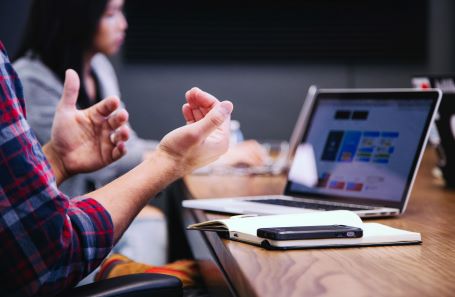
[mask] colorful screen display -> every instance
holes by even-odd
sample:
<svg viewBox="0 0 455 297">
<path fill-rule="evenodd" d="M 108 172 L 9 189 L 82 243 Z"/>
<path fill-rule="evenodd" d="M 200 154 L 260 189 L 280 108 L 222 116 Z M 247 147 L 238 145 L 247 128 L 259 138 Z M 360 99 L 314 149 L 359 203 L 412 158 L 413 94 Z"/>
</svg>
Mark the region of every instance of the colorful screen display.
<svg viewBox="0 0 455 297">
<path fill-rule="evenodd" d="M 319 100 L 316 106 L 303 143 L 312 144 L 315 156 L 318 178 L 316 185 L 309 187 L 291 179 L 289 188 L 292 192 L 303 193 L 311 193 L 335 196 L 399 202 L 408 186 L 409 178 L 412 173 L 414 161 L 426 126 L 427 120 L 432 110 L 432 100 L 406 100 L 376 99 L 354 100 L 333 98 Z M 294 162 L 291 170 L 305 170 L 305 164 Z M 299 160 L 298 155 L 294 160 Z"/>
</svg>

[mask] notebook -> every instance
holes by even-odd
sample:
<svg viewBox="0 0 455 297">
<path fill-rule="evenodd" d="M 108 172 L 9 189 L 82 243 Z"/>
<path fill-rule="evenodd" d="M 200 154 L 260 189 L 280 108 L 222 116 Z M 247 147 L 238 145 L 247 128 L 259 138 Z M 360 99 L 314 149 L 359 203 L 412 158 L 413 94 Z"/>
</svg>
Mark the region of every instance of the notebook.
<svg viewBox="0 0 455 297">
<path fill-rule="evenodd" d="M 414 244 L 421 243 L 421 237 L 420 233 L 403 230 L 376 223 L 363 223 L 359 216 L 350 211 L 338 210 L 337 211 L 319 212 L 282 215 L 250 216 L 237 216 L 227 219 L 214 220 L 191 225 L 186 228 L 190 230 L 213 231 L 223 233 L 230 239 L 264 247 L 268 249 L 295 249 L 329 247 L 366 246 L 408 244 Z M 363 231 L 363 236 L 358 238 L 341 238 L 286 240 L 274 240 L 262 238 L 257 235 L 258 228 L 284 227 L 301 226 L 322 226 L 324 225 L 343 225 L 361 228 Z"/>
<path fill-rule="evenodd" d="M 289 171 L 287 183 L 283 195 L 257 196 L 193 200 L 183 200 L 183 207 L 238 214 L 284 214 L 331 210 L 351 210 L 363 217 L 390 216 L 399 215 L 405 211 L 416 174 L 428 137 L 429 128 L 433 120 L 440 101 L 441 91 L 431 89 L 423 91 L 410 89 L 320 89 L 310 100 L 306 100 L 302 109 L 308 111 L 301 123 L 303 132 Z"/>
</svg>

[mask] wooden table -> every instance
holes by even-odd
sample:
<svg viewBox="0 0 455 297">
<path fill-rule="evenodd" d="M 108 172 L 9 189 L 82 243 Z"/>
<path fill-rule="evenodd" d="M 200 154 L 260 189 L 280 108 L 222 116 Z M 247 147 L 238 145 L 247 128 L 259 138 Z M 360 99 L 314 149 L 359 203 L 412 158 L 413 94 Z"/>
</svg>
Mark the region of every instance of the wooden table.
<svg viewBox="0 0 455 297">
<path fill-rule="evenodd" d="M 320 249 L 289 251 L 268 251 L 261 248 L 220 238 L 216 233 L 193 231 L 186 231 L 194 255 L 199 261 L 206 282 L 214 296 L 392 296 L 455 296 L 455 192 L 446 189 L 432 177 L 431 170 L 435 163 L 435 153 L 429 150 L 425 154 L 406 212 L 401 217 L 376 220 L 368 220 L 422 233 L 423 245 L 356 248 Z M 280 193 L 285 183 L 285 177 L 193 176 L 185 177 L 185 182 L 191 195 L 197 199 L 238 195 L 252 195 Z M 184 220 L 186 224 L 212 219 L 220 216 L 198 210 L 184 210 Z"/>
</svg>

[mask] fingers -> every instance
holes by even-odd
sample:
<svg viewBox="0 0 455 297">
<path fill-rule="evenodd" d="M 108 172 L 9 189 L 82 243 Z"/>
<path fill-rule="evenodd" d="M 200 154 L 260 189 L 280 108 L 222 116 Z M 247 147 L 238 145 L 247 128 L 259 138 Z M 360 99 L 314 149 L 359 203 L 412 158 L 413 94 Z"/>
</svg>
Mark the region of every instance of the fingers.
<svg viewBox="0 0 455 297">
<path fill-rule="evenodd" d="M 61 104 L 62 104 L 67 107 L 73 107 L 75 108 L 78 96 L 80 84 L 80 81 L 78 75 L 74 70 L 70 69 L 68 69 L 65 73 L 65 78 L 62 96 L 61 99 Z"/>
<path fill-rule="evenodd" d="M 102 100 L 93 106 L 92 107 L 97 114 L 102 116 L 103 117 L 107 117 L 113 112 L 120 106 L 120 100 L 116 97 L 109 97 L 107 98 Z"/>
<path fill-rule="evenodd" d="M 182 111 L 184 118 L 187 123 L 188 124 L 196 122 L 192 112 L 190 105 L 187 103 L 185 103 L 182 107 Z"/>
<path fill-rule="evenodd" d="M 112 157 L 113 161 L 117 160 L 126 154 L 126 147 L 125 142 L 129 139 L 130 131 L 129 127 L 125 125 L 128 119 L 128 115 L 124 109 L 116 113 L 108 119 L 109 124 L 114 131 L 109 137 L 112 144 L 114 146 L 112 150 Z"/>
<path fill-rule="evenodd" d="M 123 126 L 112 132 L 110 136 L 110 140 L 114 146 L 115 146 L 122 142 L 126 142 L 129 138 L 130 134 L 130 131 L 128 127 L 127 126 Z"/>
<path fill-rule="evenodd" d="M 117 144 L 112 151 L 112 157 L 113 161 L 115 161 L 119 159 L 127 153 L 126 144 L 123 142 L 121 142 Z"/>
<path fill-rule="evenodd" d="M 201 111 L 203 110 L 196 108 L 198 109 L 192 109 L 192 112 L 195 119 L 197 121 L 201 120 L 205 115 L 205 113 Z"/>
<path fill-rule="evenodd" d="M 122 126 L 115 131 L 110 135 L 110 139 L 112 143 L 114 146 L 112 150 L 112 160 L 114 161 L 119 159 L 127 153 L 126 144 L 126 142 L 129 138 L 129 134 L 130 132 L 128 127 L 126 126 Z"/>
<path fill-rule="evenodd" d="M 219 102 L 219 100 L 211 94 L 207 93 L 196 87 L 193 87 L 193 88 L 186 92 L 185 96 L 186 96 L 187 101 L 193 109 L 198 108 L 203 108 L 210 109 L 215 104 Z"/>
<path fill-rule="evenodd" d="M 182 110 L 184 114 L 185 120 L 189 123 L 195 122 L 200 120 L 212 109 L 215 104 L 219 103 L 218 99 L 212 95 L 196 87 L 194 87 L 185 93 L 185 95 L 187 102 L 186 106 L 182 107 Z"/>
<path fill-rule="evenodd" d="M 219 127 L 229 118 L 231 113 L 232 113 L 233 107 L 232 103 L 229 101 L 224 101 L 215 105 L 205 117 L 195 123 L 195 124 L 199 130 L 198 132 L 204 139 L 210 135 L 215 129 Z"/>
<path fill-rule="evenodd" d="M 195 121 L 198 121 L 204 117 L 211 109 L 215 104 L 220 103 L 218 99 L 212 95 L 199 89 L 195 87 L 188 91 L 187 91 L 185 95 L 188 103 L 191 109 L 192 114 Z"/>
<path fill-rule="evenodd" d="M 118 128 L 123 125 L 125 125 L 128 121 L 129 116 L 127 111 L 124 109 L 120 109 L 107 118 L 109 126 L 112 130 L 114 130 Z"/>
</svg>

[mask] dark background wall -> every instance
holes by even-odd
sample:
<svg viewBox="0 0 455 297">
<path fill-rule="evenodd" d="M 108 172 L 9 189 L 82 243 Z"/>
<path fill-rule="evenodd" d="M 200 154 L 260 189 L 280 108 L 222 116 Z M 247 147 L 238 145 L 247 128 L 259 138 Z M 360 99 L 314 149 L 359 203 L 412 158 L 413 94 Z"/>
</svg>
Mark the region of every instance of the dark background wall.
<svg viewBox="0 0 455 297">
<path fill-rule="evenodd" d="M 349 58 L 327 59 L 267 59 L 241 58 L 201 60 L 197 57 L 182 59 L 131 59 L 129 46 L 133 43 L 129 40 L 124 51 L 112 59 L 119 76 L 123 98 L 131 115 L 131 123 L 140 136 L 157 139 L 162 137 L 166 132 L 182 124 L 180 108 L 184 98 L 184 92 L 192 86 L 198 86 L 213 93 L 220 98 L 233 100 L 235 107 L 233 118 L 240 120 L 245 137 L 263 139 L 288 139 L 309 85 L 314 84 L 323 87 L 410 87 L 410 77 L 414 74 L 455 72 L 455 2 L 450 0 L 428 0 L 425 10 L 424 47 L 424 58 L 407 61 L 405 56 L 400 59 L 364 59 L 360 62 Z M 11 55 L 16 50 L 25 21 L 30 0 L 3 1 L 0 13 L 0 36 Z M 136 16 L 130 14 L 130 34 L 137 32 Z M 406 13 L 411 14 L 423 11 L 412 7 L 412 3 L 421 3 L 421 1 L 407 1 L 411 4 Z M 148 37 L 144 42 L 143 49 L 153 44 Z M 415 55 L 411 48 L 409 55 Z M 132 3 L 138 0 L 126 0 Z M 422 50 L 416 47 L 415 51 Z"/>
</svg>

